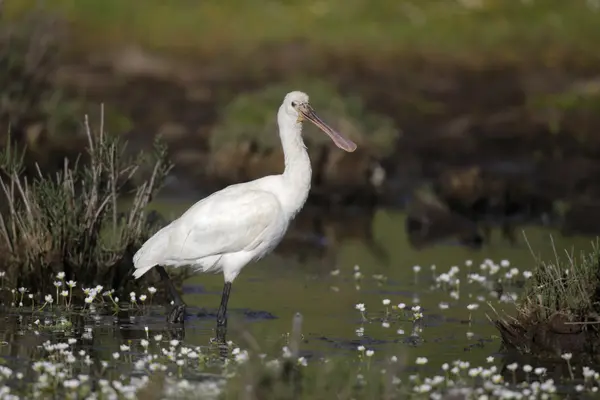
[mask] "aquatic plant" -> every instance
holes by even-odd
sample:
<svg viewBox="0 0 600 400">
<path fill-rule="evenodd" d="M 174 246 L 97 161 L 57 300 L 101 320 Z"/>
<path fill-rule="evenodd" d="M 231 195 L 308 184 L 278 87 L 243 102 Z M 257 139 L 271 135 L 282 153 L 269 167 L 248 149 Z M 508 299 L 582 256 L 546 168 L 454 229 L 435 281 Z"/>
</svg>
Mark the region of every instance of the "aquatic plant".
<svg viewBox="0 0 600 400">
<path fill-rule="evenodd" d="M 88 140 L 87 153 L 71 164 L 66 158 L 62 170 L 54 176 L 49 176 L 38 167 L 36 176 L 31 180 L 23 176 L 23 154 L 9 143 L 0 153 L 0 195 L 8 206 L 6 212 L 0 215 L 0 247 L 4 253 L 0 263 L 0 270 L 4 271 L 3 283 L 29 288 L 34 292 L 45 292 L 54 287 L 57 272 L 64 271 L 67 280 L 74 280 L 74 274 L 80 284 L 90 286 L 99 284 L 128 292 L 138 284 L 129 281 L 132 253 L 159 227 L 147 220 L 146 207 L 161 186 L 171 166 L 167 159 L 165 148 L 158 139 L 151 154 L 141 153 L 134 159 L 125 156 L 125 143 L 116 136 L 105 133 L 101 125 L 98 133 L 93 133 L 86 116 L 85 131 Z M 128 186 L 144 164 L 152 168 L 149 176 L 140 179 L 132 194 L 127 194 L 132 201 L 124 213 L 118 213 L 119 204 L 126 194 Z M 178 275 L 179 282 L 186 275 Z"/>
<path fill-rule="evenodd" d="M 215 152 L 225 147 L 246 142 L 256 146 L 259 151 L 270 151 L 279 148 L 280 144 L 277 134 L 277 119 L 274 113 L 281 103 L 281 95 L 296 89 L 309 93 L 311 103 L 319 115 L 332 126 L 357 143 L 358 147 L 379 156 L 384 156 L 393 151 L 399 132 L 389 118 L 368 111 L 359 97 L 340 93 L 331 83 L 313 79 L 297 79 L 291 82 L 272 84 L 260 90 L 238 95 L 225 107 L 221 115 L 220 122 L 215 127 L 210 137 L 210 149 Z M 318 147 L 331 141 L 325 135 L 316 133 L 303 135 L 308 147 Z M 305 130 L 317 129 L 310 124 L 306 124 Z"/>
<path fill-rule="evenodd" d="M 226 346 L 200 346 L 179 338 L 167 327 L 145 325 L 149 315 L 157 315 L 151 301 L 155 288 L 143 288 L 120 300 L 115 297 L 112 287 L 86 287 L 67 279 L 61 270 L 56 275 L 56 291 L 33 295 L 31 288 L 2 287 L 13 295 L 13 306 L 0 309 L 4 322 L 0 327 L 0 399 L 36 398 L 143 399 L 177 398 L 182 399 L 357 399 L 434 399 L 453 398 L 476 399 L 552 399 L 579 392 L 582 396 L 597 394 L 600 389 L 600 375 L 593 366 L 579 366 L 572 354 L 562 353 L 561 364 L 569 368 L 560 378 L 555 367 L 535 362 L 525 363 L 488 355 L 481 358 L 468 354 L 469 360 L 455 358 L 444 360 L 419 354 L 419 345 L 413 344 L 407 352 L 401 344 L 383 348 L 363 340 L 343 355 L 307 351 L 302 330 L 304 317 L 298 313 L 293 317 L 290 331 L 265 344 L 242 327 L 232 326 L 240 343 L 228 342 Z M 457 281 L 461 268 L 469 270 L 473 284 L 502 275 L 521 275 L 507 259 L 498 263 L 487 259 L 479 265 L 479 273 L 469 259 L 463 267 L 451 266 L 448 271 L 433 277 L 435 281 L 447 283 Z M 418 306 L 394 305 L 400 293 L 377 301 L 378 306 L 369 304 L 369 319 L 374 323 L 378 312 L 394 324 L 393 314 L 428 312 Z M 363 284 L 380 282 L 380 276 L 365 277 Z M 75 296 L 70 301 L 69 290 L 86 296 Z M 344 270 L 350 278 L 356 269 L 348 268 Z M 360 302 L 355 308 L 366 311 L 367 306 Z M 332 276 L 342 276 L 344 272 L 336 269 Z M 466 316 L 470 310 L 468 306 L 462 310 Z M 461 291 L 469 290 L 467 281 Z"/>
</svg>

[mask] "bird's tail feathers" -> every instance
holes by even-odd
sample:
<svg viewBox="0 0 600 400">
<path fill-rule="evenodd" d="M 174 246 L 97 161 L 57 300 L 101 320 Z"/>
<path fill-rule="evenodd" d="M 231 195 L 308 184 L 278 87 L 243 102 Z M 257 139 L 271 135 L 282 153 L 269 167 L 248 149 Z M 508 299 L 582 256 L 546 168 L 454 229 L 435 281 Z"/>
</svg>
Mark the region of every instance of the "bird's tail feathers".
<svg viewBox="0 0 600 400">
<path fill-rule="evenodd" d="M 133 258 L 133 263 L 135 268 L 133 275 L 137 280 L 155 266 L 161 264 L 169 241 L 169 236 L 167 232 L 169 227 L 168 225 L 157 232 L 157 233 L 145 242 L 142 246 L 135 254 Z"/>
<path fill-rule="evenodd" d="M 155 266 L 156 266 L 156 264 L 151 266 L 142 268 L 136 268 L 133 273 L 134 278 L 137 279 L 138 279 L 146 273 Z"/>
</svg>

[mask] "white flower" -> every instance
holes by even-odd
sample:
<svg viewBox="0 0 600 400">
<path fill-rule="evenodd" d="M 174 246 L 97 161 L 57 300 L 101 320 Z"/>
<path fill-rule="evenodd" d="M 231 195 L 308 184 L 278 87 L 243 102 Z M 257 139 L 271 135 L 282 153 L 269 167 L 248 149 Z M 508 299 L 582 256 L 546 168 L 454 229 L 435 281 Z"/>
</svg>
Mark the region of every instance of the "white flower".
<svg viewBox="0 0 600 400">
<path fill-rule="evenodd" d="M 406 308 L 406 304 L 404 303 L 399 303 L 397 307 L 399 308 L 397 309 L 404 309 Z"/>
<path fill-rule="evenodd" d="M 67 297 L 69 293 L 67 293 L 69 292 L 65 290 L 63 291 L 59 294 L 63 297 Z"/>
<path fill-rule="evenodd" d="M 53 302 L 53 296 L 49 294 L 47 295 L 46 295 L 44 299 L 45 301 L 46 302 L 52 304 Z"/>
<path fill-rule="evenodd" d="M 365 347 L 363 345 L 359 345 L 357 348 L 358 351 L 361 352 L 365 351 Z"/>
<path fill-rule="evenodd" d="M 76 285 L 76 281 L 70 280 L 66 282 L 67 286 L 71 288 L 74 288 Z"/>
<path fill-rule="evenodd" d="M 359 311 L 364 312 L 366 309 L 365 305 L 363 304 L 365 303 L 359 303 L 355 305 L 355 309 Z"/>
<path fill-rule="evenodd" d="M 58 278 L 56 279 L 63 280 L 65 277 L 65 273 L 61 271 L 62 272 L 58 272 L 56 276 Z"/>
<path fill-rule="evenodd" d="M 479 308 L 479 305 L 475 303 L 474 303 L 467 305 L 467 309 L 473 311 L 471 310 L 475 310 Z"/>
<path fill-rule="evenodd" d="M 567 361 L 571 360 L 572 356 L 572 353 L 565 353 L 561 355 L 561 359 L 562 358 Z"/>
<path fill-rule="evenodd" d="M 415 265 L 414 267 L 413 265 L 413 271 L 416 273 L 420 272 L 421 268 L 419 265 Z"/>
<path fill-rule="evenodd" d="M 154 287 L 150 287 L 147 289 L 148 291 L 151 295 L 156 293 L 157 291 L 158 290 Z"/>
<path fill-rule="evenodd" d="M 120 355 L 118 352 L 114 352 L 112 355 L 115 360 L 119 359 Z"/>
<path fill-rule="evenodd" d="M 416 360 L 416 364 L 418 365 L 422 365 L 427 364 L 428 360 L 426 357 L 418 357 Z"/>
<path fill-rule="evenodd" d="M 386 306 L 390 304 L 391 303 L 389 299 L 383 299 L 382 302 L 382 304 Z"/>
<path fill-rule="evenodd" d="M 367 350 L 365 353 L 367 357 L 372 357 L 374 354 L 374 350 Z"/>
<path fill-rule="evenodd" d="M 78 388 L 80 384 L 79 380 L 73 379 L 68 379 L 70 380 L 66 380 L 63 382 L 63 386 L 67 389 L 74 389 Z"/>
</svg>

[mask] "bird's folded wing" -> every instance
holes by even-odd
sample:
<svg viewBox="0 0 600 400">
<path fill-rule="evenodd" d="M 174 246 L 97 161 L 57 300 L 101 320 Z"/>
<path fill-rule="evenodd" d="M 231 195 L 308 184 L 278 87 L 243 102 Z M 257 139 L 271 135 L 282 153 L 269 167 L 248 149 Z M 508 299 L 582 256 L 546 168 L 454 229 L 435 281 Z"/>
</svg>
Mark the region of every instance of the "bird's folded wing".
<svg viewBox="0 0 600 400">
<path fill-rule="evenodd" d="M 252 250 L 261 243 L 267 232 L 277 224 L 281 215 L 280 203 L 275 196 L 268 192 L 259 190 L 248 190 L 240 191 L 236 190 L 216 193 L 193 206 L 179 219 L 176 234 L 172 236 L 170 246 L 172 250 L 169 258 L 188 259 L 194 259 L 228 253 Z"/>
</svg>

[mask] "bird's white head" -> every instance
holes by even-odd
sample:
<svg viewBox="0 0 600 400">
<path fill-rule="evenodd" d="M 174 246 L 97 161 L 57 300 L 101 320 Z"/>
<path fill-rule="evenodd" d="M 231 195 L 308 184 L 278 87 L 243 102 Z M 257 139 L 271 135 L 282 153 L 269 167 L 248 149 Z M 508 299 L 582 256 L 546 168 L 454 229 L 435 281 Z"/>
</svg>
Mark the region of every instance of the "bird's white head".
<svg viewBox="0 0 600 400">
<path fill-rule="evenodd" d="M 300 123 L 306 120 L 310 121 L 327 134 L 338 147 L 348 152 L 353 152 L 357 148 L 356 144 L 326 124 L 316 113 L 309 102 L 309 97 L 306 93 L 299 91 L 292 91 L 286 95 L 280 109 L 280 111 L 290 123 Z"/>
</svg>

